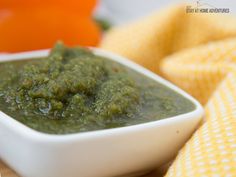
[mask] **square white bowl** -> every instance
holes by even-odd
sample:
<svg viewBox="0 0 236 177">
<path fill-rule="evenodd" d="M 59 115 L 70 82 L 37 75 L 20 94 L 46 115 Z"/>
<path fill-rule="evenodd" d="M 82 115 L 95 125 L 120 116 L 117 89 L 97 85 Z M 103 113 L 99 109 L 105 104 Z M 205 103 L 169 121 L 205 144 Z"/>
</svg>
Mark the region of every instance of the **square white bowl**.
<svg viewBox="0 0 236 177">
<path fill-rule="evenodd" d="M 92 48 L 93 52 L 97 55 L 106 57 L 138 72 L 172 89 L 194 103 L 195 107 L 193 111 L 165 119 L 125 127 L 64 135 L 54 135 L 38 132 L 24 125 L 0 111 L 0 158 L 22 176 L 27 177 L 106 177 L 128 175 L 141 172 L 146 171 L 159 166 L 167 162 L 175 156 L 179 150 L 189 138 L 198 126 L 202 119 L 203 113 L 203 109 L 199 102 L 182 90 L 159 76 L 125 58 L 103 50 Z M 48 49 L 41 51 L 36 51 L 0 56 L 0 62 L 27 59 L 48 56 Z"/>
</svg>

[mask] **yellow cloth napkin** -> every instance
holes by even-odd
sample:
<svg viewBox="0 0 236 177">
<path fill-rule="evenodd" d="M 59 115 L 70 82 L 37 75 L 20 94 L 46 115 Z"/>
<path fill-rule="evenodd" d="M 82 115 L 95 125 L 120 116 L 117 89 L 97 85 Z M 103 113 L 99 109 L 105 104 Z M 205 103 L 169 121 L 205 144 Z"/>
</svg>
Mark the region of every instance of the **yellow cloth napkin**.
<svg viewBox="0 0 236 177">
<path fill-rule="evenodd" d="M 129 58 L 166 78 L 185 90 L 199 100 L 205 107 L 206 114 L 205 121 L 181 150 L 166 174 L 167 177 L 236 177 L 236 16 L 235 18 L 225 14 L 186 13 L 186 4 L 172 6 L 157 13 L 126 25 L 114 28 L 107 33 L 101 44 L 102 48 L 109 50 Z"/>
</svg>

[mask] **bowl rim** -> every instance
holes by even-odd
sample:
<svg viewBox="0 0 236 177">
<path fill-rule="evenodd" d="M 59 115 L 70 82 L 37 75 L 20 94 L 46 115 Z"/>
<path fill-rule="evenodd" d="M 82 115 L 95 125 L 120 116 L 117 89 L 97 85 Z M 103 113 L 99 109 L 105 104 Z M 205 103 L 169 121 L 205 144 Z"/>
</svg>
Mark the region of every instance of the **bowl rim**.
<svg viewBox="0 0 236 177">
<path fill-rule="evenodd" d="M 96 131 L 81 132 L 69 134 L 50 134 L 38 131 L 33 129 L 14 119 L 6 114 L 0 110 L 0 124 L 3 124 L 13 131 L 20 135 L 25 136 L 35 141 L 46 141 L 53 142 L 69 141 L 74 140 L 91 138 L 105 136 L 112 136 L 118 134 L 124 134 L 130 132 L 134 132 L 138 130 L 142 130 L 150 128 L 159 127 L 172 123 L 183 121 L 192 117 L 199 117 L 199 119 L 202 119 L 204 112 L 203 108 L 199 102 L 194 98 L 184 91 L 170 82 L 159 76 L 151 71 L 132 61 L 126 58 L 108 51 L 101 49 L 93 47 L 89 47 L 95 55 L 101 56 L 119 63 L 140 73 L 160 83 L 176 92 L 192 102 L 195 106 L 195 109 L 189 112 L 174 116 L 165 118 L 160 120 L 151 121 L 133 125 L 108 129 L 94 130 Z M 0 63 L 4 62 L 22 60 L 32 59 L 47 56 L 50 50 L 46 49 L 44 50 L 40 50 L 24 52 L 17 53 L 11 54 L 6 54 L 0 55 Z M 3 120 L 2 117 L 6 117 Z"/>
</svg>

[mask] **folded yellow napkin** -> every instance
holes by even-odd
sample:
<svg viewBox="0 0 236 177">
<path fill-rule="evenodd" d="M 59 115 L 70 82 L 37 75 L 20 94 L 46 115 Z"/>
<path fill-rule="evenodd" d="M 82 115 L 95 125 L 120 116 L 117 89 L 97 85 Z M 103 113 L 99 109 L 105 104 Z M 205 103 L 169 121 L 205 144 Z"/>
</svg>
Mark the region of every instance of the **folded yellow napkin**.
<svg viewBox="0 0 236 177">
<path fill-rule="evenodd" d="M 157 13 L 129 24 L 111 29 L 105 36 L 101 43 L 101 47 L 127 57 L 153 71 L 163 76 L 188 92 L 200 101 L 205 107 L 206 114 L 205 121 L 181 150 L 166 174 L 167 177 L 183 177 L 187 176 L 194 177 L 236 177 L 236 17 L 232 17 L 226 14 L 186 13 L 186 4 L 172 6 Z"/>
</svg>

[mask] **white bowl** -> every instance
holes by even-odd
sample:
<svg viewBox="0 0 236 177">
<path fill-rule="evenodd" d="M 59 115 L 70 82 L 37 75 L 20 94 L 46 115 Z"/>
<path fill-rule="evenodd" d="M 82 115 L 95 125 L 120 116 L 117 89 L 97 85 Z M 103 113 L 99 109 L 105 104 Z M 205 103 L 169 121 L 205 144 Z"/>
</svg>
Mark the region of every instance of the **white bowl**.
<svg viewBox="0 0 236 177">
<path fill-rule="evenodd" d="M 195 130 L 201 121 L 203 114 L 202 106 L 193 98 L 182 90 L 162 78 L 142 67 L 124 58 L 100 49 L 92 49 L 95 54 L 106 57 L 122 64 L 137 71 L 170 88 L 193 102 L 196 108 L 193 111 L 169 118 L 131 126 L 111 129 L 65 135 L 52 135 L 39 132 L 29 128 L 0 111 L 0 158 L 22 176 L 27 177 L 106 177 L 128 175 L 141 172 L 146 171 L 159 166 L 167 162 L 175 156 L 178 151 L 184 144 Z M 8 61 L 47 56 L 48 50 L 36 51 L 0 56 L 0 61 Z"/>
</svg>

